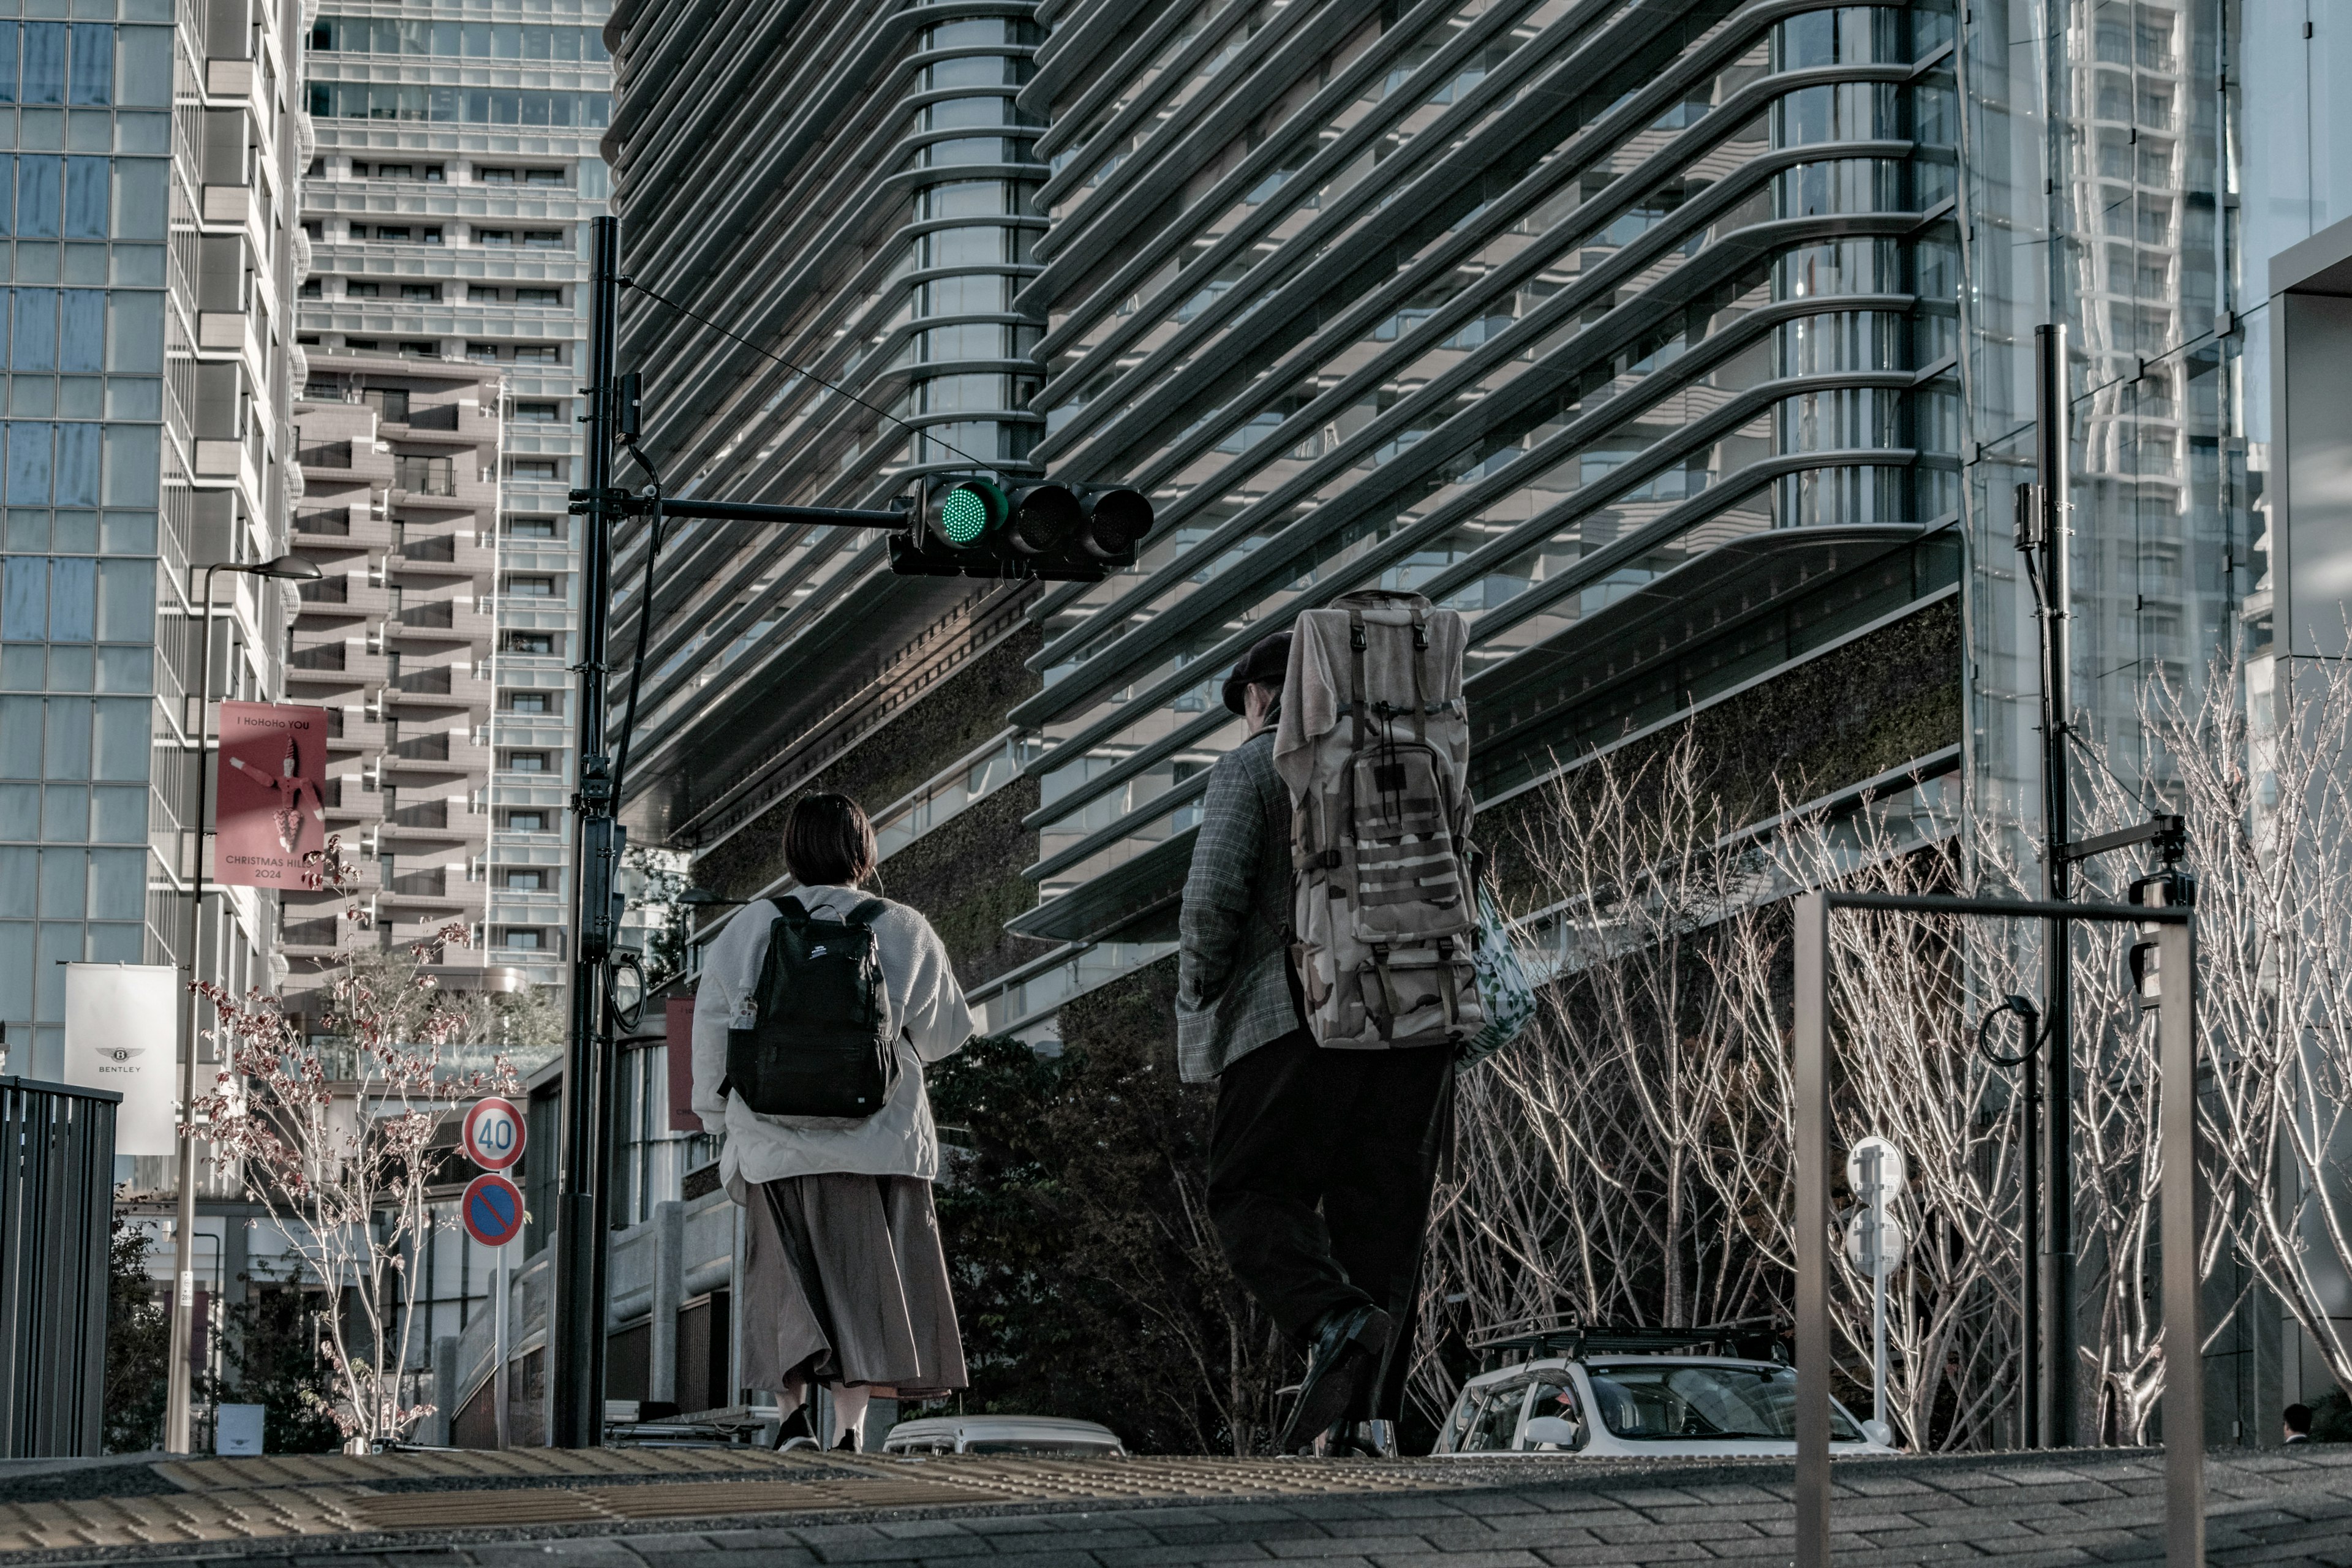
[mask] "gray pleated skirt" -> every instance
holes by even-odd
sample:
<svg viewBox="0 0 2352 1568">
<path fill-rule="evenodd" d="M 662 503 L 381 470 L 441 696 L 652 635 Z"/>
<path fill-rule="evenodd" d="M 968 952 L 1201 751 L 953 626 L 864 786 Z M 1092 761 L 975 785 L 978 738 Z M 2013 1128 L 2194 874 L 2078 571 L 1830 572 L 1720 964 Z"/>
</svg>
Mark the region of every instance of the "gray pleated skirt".
<svg viewBox="0 0 2352 1568">
<path fill-rule="evenodd" d="M 801 1395 L 811 1382 L 893 1389 L 901 1399 L 935 1397 L 967 1386 L 966 1368 L 929 1182 L 913 1177 L 824 1173 L 752 1184 L 748 1194 L 742 1322 L 745 1386 Z"/>
</svg>

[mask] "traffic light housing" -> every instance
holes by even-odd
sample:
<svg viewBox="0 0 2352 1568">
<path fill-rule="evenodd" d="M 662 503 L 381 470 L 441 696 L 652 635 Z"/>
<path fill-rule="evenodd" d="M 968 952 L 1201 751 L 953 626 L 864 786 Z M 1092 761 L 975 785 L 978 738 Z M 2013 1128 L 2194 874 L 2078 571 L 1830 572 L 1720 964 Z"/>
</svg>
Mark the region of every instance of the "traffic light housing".
<svg viewBox="0 0 2352 1568">
<path fill-rule="evenodd" d="M 901 574 L 1097 582 L 1111 571 L 1135 563 L 1137 548 L 1150 531 L 1154 518 L 1149 499 L 1134 488 L 1039 481 L 1007 487 L 986 476 L 942 481 L 932 489 L 918 529 L 889 540 L 893 571 Z"/>
<path fill-rule="evenodd" d="M 2126 949 L 2126 965 L 2132 988 L 2140 1009 L 2150 1010 L 2160 1005 L 2163 978 L 2158 954 L 2157 924 L 2140 921 L 2134 926 L 2137 939 Z M 2196 900 L 2196 880 L 2192 873 L 2173 864 L 2137 879 L 2130 888 L 2126 902 L 2139 907 L 2172 907 L 2193 906 Z"/>
</svg>

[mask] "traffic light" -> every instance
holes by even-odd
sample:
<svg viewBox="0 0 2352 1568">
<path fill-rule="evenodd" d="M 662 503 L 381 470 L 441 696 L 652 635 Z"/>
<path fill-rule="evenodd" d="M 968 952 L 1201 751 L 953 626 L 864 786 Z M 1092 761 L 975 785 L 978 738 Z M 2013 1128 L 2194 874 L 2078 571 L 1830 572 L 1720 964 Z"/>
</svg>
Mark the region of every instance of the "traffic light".
<svg viewBox="0 0 2352 1568">
<path fill-rule="evenodd" d="M 1006 487 L 989 478 L 973 476 L 935 487 L 918 529 L 890 539 L 893 571 L 902 574 L 953 575 L 1097 582 L 1112 569 L 1134 563 L 1136 548 L 1152 526 L 1152 508 L 1141 492 L 1128 487 L 1034 482 Z"/>
<path fill-rule="evenodd" d="M 2158 957 L 2156 923 L 2140 921 L 2134 926 L 2137 939 L 2127 948 L 2126 962 L 2131 984 L 2139 1006 L 2146 1011 L 2160 1005 L 2163 980 Z M 2170 864 L 2163 868 L 2136 880 L 2129 889 L 2127 902 L 2139 907 L 2169 907 L 2194 906 L 2197 883 L 2192 872 Z"/>
</svg>

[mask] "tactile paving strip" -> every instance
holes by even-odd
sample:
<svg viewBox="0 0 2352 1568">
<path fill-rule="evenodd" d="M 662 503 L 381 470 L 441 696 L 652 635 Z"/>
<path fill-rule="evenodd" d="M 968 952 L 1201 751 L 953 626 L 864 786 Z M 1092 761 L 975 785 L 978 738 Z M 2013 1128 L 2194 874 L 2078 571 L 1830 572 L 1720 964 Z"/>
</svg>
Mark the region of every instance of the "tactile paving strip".
<svg viewBox="0 0 2352 1568">
<path fill-rule="evenodd" d="M 168 1544 L 345 1533 L 364 1527 L 346 1510 L 347 1502 L 367 1494 L 360 1488 L 322 1486 L 277 1488 L 255 1491 L 218 1490 L 190 1496 L 163 1495 L 0 1505 L 0 1552 L 90 1547 Z"/>
<path fill-rule="evenodd" d="M 977 1505 L 995 1500 L 965 1489 L 924 1482 L 858 1479 L 845 1481 L 729 1481 L 599 1488 L 538 1489 L 415 1493 L 353 1500 L 349 1511 L 367 1528 L 382 1530 L 452 1528 L 819 1511 Z"/>
<path fill-rule="evenodd" d="M 481 1450 L 353 1456 L 339 1454 L 272 1456 L 162 1462 L 152 1467 L 158 1474 L 188 1491 L 315 1484 L 373 1485 L 436 1480 L 535 1479 L 549 1481 L 771 1473 L 780 1467 L 803 1468 L 806 1458 L 752 1448 L 538 1449 Z"/>
<path fill-rule="evenodd" d="M 1035 1503 L 1205 1500 L 1425 1489 L 1457 1484 L 1371 1462 L 1179 1458 L 1080 1459 L 956 1457 L 916 1459 L 738 1449 L 600 1449 L 341 1456 L 290 1456 L 162 1462 L 153 1468 L 184 1489 L 177 1494 L 0 1505 L 0 1553 L 373 1532 L 881 1510 L 988 1507 Z M 435 1481 L 488 1481 L 553 1483 L 429 1489 Z"/>
</svg>

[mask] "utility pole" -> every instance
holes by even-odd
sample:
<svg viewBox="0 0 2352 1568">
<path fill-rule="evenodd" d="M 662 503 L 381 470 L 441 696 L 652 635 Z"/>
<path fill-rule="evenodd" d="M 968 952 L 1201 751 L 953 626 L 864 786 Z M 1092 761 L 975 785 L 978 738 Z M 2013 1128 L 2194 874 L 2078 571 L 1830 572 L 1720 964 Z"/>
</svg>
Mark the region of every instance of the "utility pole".
<svg viewBox="0 0 2352 1568">
<path fill-rule="evenodd" d="M 2044 898 L 2053 904 L 2072 901 L 2073 859 L 2067 743 L 2071 724 L 2071 578 L 2068 544 L 2070 416 L 2065 330 L 2061 323 L 2035 328 L 2036 476 L 2036 540 L 2043 598 L 2042 621 L 2042 743 L 2044 797 Z M 2045 1144 L 2042 1239 L 2046 1256 L 2042 1274 L 2040 1439 L 2043 1447 L 2075 1447 L 2075 1303 L 2072 1187 L 2071 922 L 2063 916 L 2047 921 L 2044 1011 L 2049 1036 L 2042 1060 Z"/>
<path fill-rule="evenodd" d="M 604 752 L 611 531 L 616 510 L 612 495 L 615 318 L 619 280 L 617 218 L 593 219 L 590 329 L 585 498 L 581 515 L 580 625 L 575 702 L 577 782 L 572 803 L 573 820 L 571 1016 L 562 1092 L 562 1128 L 557 1190 L 555 1278 L 549 1334 L 552 1443 L 561 1447 L 597 1447 L 603 1437 L 611 1123 L 606 998 L 619 842 L 609 763 Z"/>
</svg>

